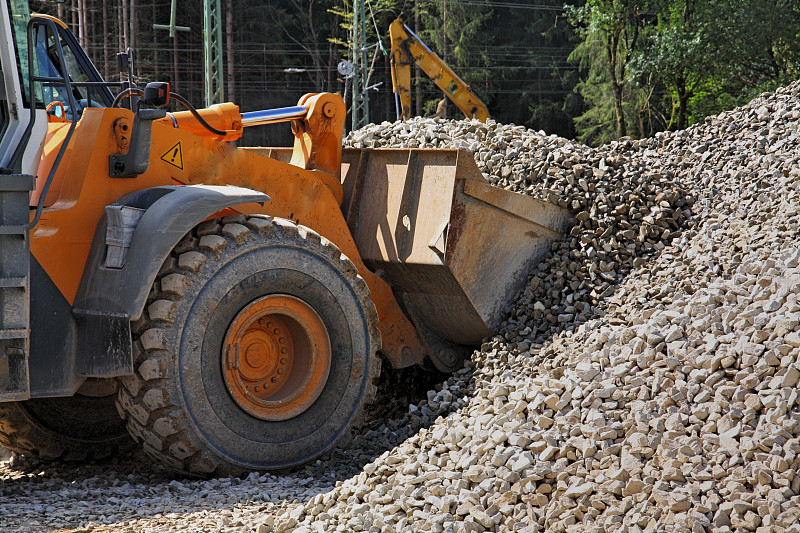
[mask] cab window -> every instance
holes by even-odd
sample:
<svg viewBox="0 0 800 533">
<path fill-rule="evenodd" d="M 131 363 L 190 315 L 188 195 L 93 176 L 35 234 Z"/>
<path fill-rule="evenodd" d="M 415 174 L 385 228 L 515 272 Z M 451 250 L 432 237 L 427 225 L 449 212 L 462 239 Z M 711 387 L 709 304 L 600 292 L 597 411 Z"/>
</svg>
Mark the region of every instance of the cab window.
<svg viewBox="0 0 800 533">
<path fill-rule="evenodd" d="M 88 72 L 83 68 L 69 42 L 64 39 L 60 31 L 58 36 L 53 35 L 45 26 L 38 26 L 36 40 L 36 59 L 39 76 L 58 78 L 63 77 L 66 73 L 61 72 L 61 65 L 58 55 L 57 37 L 60 41 L 70 82 L 85 82 L 92 81 Z M 103 103 L 92 98 L 92 88 L 83 86 L 73 86 L 71 90 L 78 110 L 69 109 L 69 99 L 65 93 L 65 87 L 43 84 L 36 92 L 37 104 L 49 105 L 54 102 L 62 103 L 51 108 L 52 112 L 58 116 L 62 114 L 62 106 L 66 119 L 79 118 L 86 107 L 106 107 Z"/>
</svg>

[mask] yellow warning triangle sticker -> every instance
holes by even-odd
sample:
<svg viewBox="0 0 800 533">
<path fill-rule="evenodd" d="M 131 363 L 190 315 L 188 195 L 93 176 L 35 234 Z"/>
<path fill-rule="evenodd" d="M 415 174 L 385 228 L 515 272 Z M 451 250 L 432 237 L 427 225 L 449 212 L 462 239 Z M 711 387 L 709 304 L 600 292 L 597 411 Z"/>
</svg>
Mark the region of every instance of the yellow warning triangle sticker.
<svg viewBox="0 0 800 533">
<path fill-rule="evenodd" d="M 161 160 L 165 161 L 165 162 L 182 170 L 184 169 L 183 164 L 182 155 L 181 144 L 179 141 L 161 156 Z"/>
</svg>

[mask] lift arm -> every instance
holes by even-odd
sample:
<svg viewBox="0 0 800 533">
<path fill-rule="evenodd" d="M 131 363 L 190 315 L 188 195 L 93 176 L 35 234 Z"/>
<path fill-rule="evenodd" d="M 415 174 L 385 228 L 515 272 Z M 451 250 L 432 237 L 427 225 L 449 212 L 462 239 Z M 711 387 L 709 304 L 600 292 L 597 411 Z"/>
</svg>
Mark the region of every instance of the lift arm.
<svg viewBox="0 0 800 533">
<path fill-rule="evenodd" d="M 421 68 L 464 114 L 468 118 L 475 118 L 484 122 L 490 117 L 485 105 L 471 90 L 468 84 L 460 78 L 422 41 L 414 33 L 401 19 L 396 19 L 390 26 L 391 50 L 391 73 L 397 108 L 399 118 L 406 119 L 411 116 L 411 65 L 415 64 Z"/>
</svg>

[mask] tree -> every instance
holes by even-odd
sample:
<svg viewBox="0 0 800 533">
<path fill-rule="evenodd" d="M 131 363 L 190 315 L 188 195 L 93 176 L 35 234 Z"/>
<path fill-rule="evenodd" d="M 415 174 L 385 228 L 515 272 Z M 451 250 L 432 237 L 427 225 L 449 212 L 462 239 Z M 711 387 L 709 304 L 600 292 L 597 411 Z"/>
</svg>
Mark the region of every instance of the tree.
<svg viewBox="0 0 800 533">
<path fill-rule="evenodd" d="M 727 14 L 722 20 L 715 20 L 709 23 L 707 31 L 719 34 L 719 47 L 716 51 L 725 74 L 734 82 L 740 83 L 743 87 L 758 88 L 771 81 L 782 83 L 792 81 L 797 73 L 797 65 L 800 58 L 800 44 L 797 37 L 800 26 L 800 6 L 794 0 L 711 0 L 717 15 Z"/>
<path fill-rule="evenodd" d="M 704 0 L 668 0 L 661 3 L 658 22 L 648 37 L 645 49 L 634 63 L 633 70 L 638 71 L 640 79 L 649 78 L 652 83 L 660 82 L 665 85 L 673 101 L 669 118 L 665 126 L 669 128 L 674 125 L 679 129 L 685 128 L 687 124 L 689 99 L 695 95 L 695 90 L 713 75 L 713 70 L 707 67 L 715 61 L 715 49 L 718 43 L 713 42 L 714 37 L 713 33 L 706 31 L 710 13 L 710 3 Z"/>
<path fill-rule="evenodd" d="M 613 102 L 616 134 L 620 137 L 627 134 L 628 127 L 623 104 L 628 77 L 628 67 L 638 44 L 642 28 L 646 20 L 645 15 L 649 5 L 648 0 L 588 0 L 583 7 L 571 7 L 573 21 L 579 28 L 589 46 L 599 44 L 602 50 L 602 54 L 594 56 L 601 61 L 593 64 L 592 68 L 602 68 L 608 80 Z M 585 48 L 578 47 L 577 52 L 590 52 Z"/>
<path fill-rule="evenodd" d="M 332 28 L 336 27 L 336 19 L 329 13 L 325 1 L 313 0 L 287 0 L 284 6 L 274 8 L 269 11 L 277 28 L 281 30 L 288 39 L 307 53 L 312 63 L 312 68 L 306 68 L 308 77 L 316 86 L 330 90 L 332 77 L 330 56 L 332 43 L 326 41 L 326 36 L 332 34 Z"/>
<path fill-rule="evenodd" d="M 792 81 L 796 76 L 800 49 L 796 37 L 800 22 L 798 7 L 792 2 L 784 0 L 663 0 L 657 3 L 658 22 L 650 31 L 633 67 L 639 79 L 649 78 L 653 83 L 664 83 L 670 117 L 666 122 L 666 128 L 683 129 L 693 121 L 745 101 L 763 90 Z"/>
<path fill-rule="evenodd" d="M 480 0 L 464 3 L 453 0 L 428 0 L 416 2 L 422 27 L 419 34 L 423 41 L 429 46 L 466 82 L 472 84 L 480 83 L 488 78 L 489 72 L 486 68 L 489 63 L 484 51 L 486 46 L 491 44 L 493 37 L 487 24 L 493 14 L 486 0 Z M 435 110 L 438 102 L 448 98 L 435 88 L 431 80 L 423 79 L 427 97 L 423 107 L 425 114 L 432 114 Z"/>
</svg>

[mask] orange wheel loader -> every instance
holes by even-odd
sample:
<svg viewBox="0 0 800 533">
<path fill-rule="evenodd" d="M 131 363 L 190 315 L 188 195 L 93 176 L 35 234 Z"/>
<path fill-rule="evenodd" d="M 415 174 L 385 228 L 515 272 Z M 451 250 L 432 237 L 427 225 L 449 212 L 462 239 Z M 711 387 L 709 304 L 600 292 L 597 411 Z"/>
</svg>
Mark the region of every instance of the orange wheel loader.
<svg viewBox="0 0 800 533">
<path fill-rule="evenodd" d="M 558 207 L 489 186 L 466 150 L 342 150 L 345 104 L 337 94 L 305 94 L 295 107 L 243 113 L 231 102 L 198 110 L 164 84 L 104 82 L 65 24 L 49 16 L 30 15 L 25 1 L 3 0 L 0 12 L 2 87 L 0 105 L 0 444 L 18 452 L 50 459 L 101 458 L 138 443 L 158 462 L 176 471 L 201 476 L 287 468 L 313 460 L 347 438 L 357 428 L 365 407 L 375 396 L 381 364 L 403 367 L 427 362 L 446 372 L 457 369 L 472 348 L 499 326 L 504 309 L 525 282 L 530 268 L 568 226 L 568 215 Z M 236 143 L 245 128 L 290 121 L 294 148 L 240 148 Z M 166 111 L 174 99 L 187 110 Z"/>
</svg>

